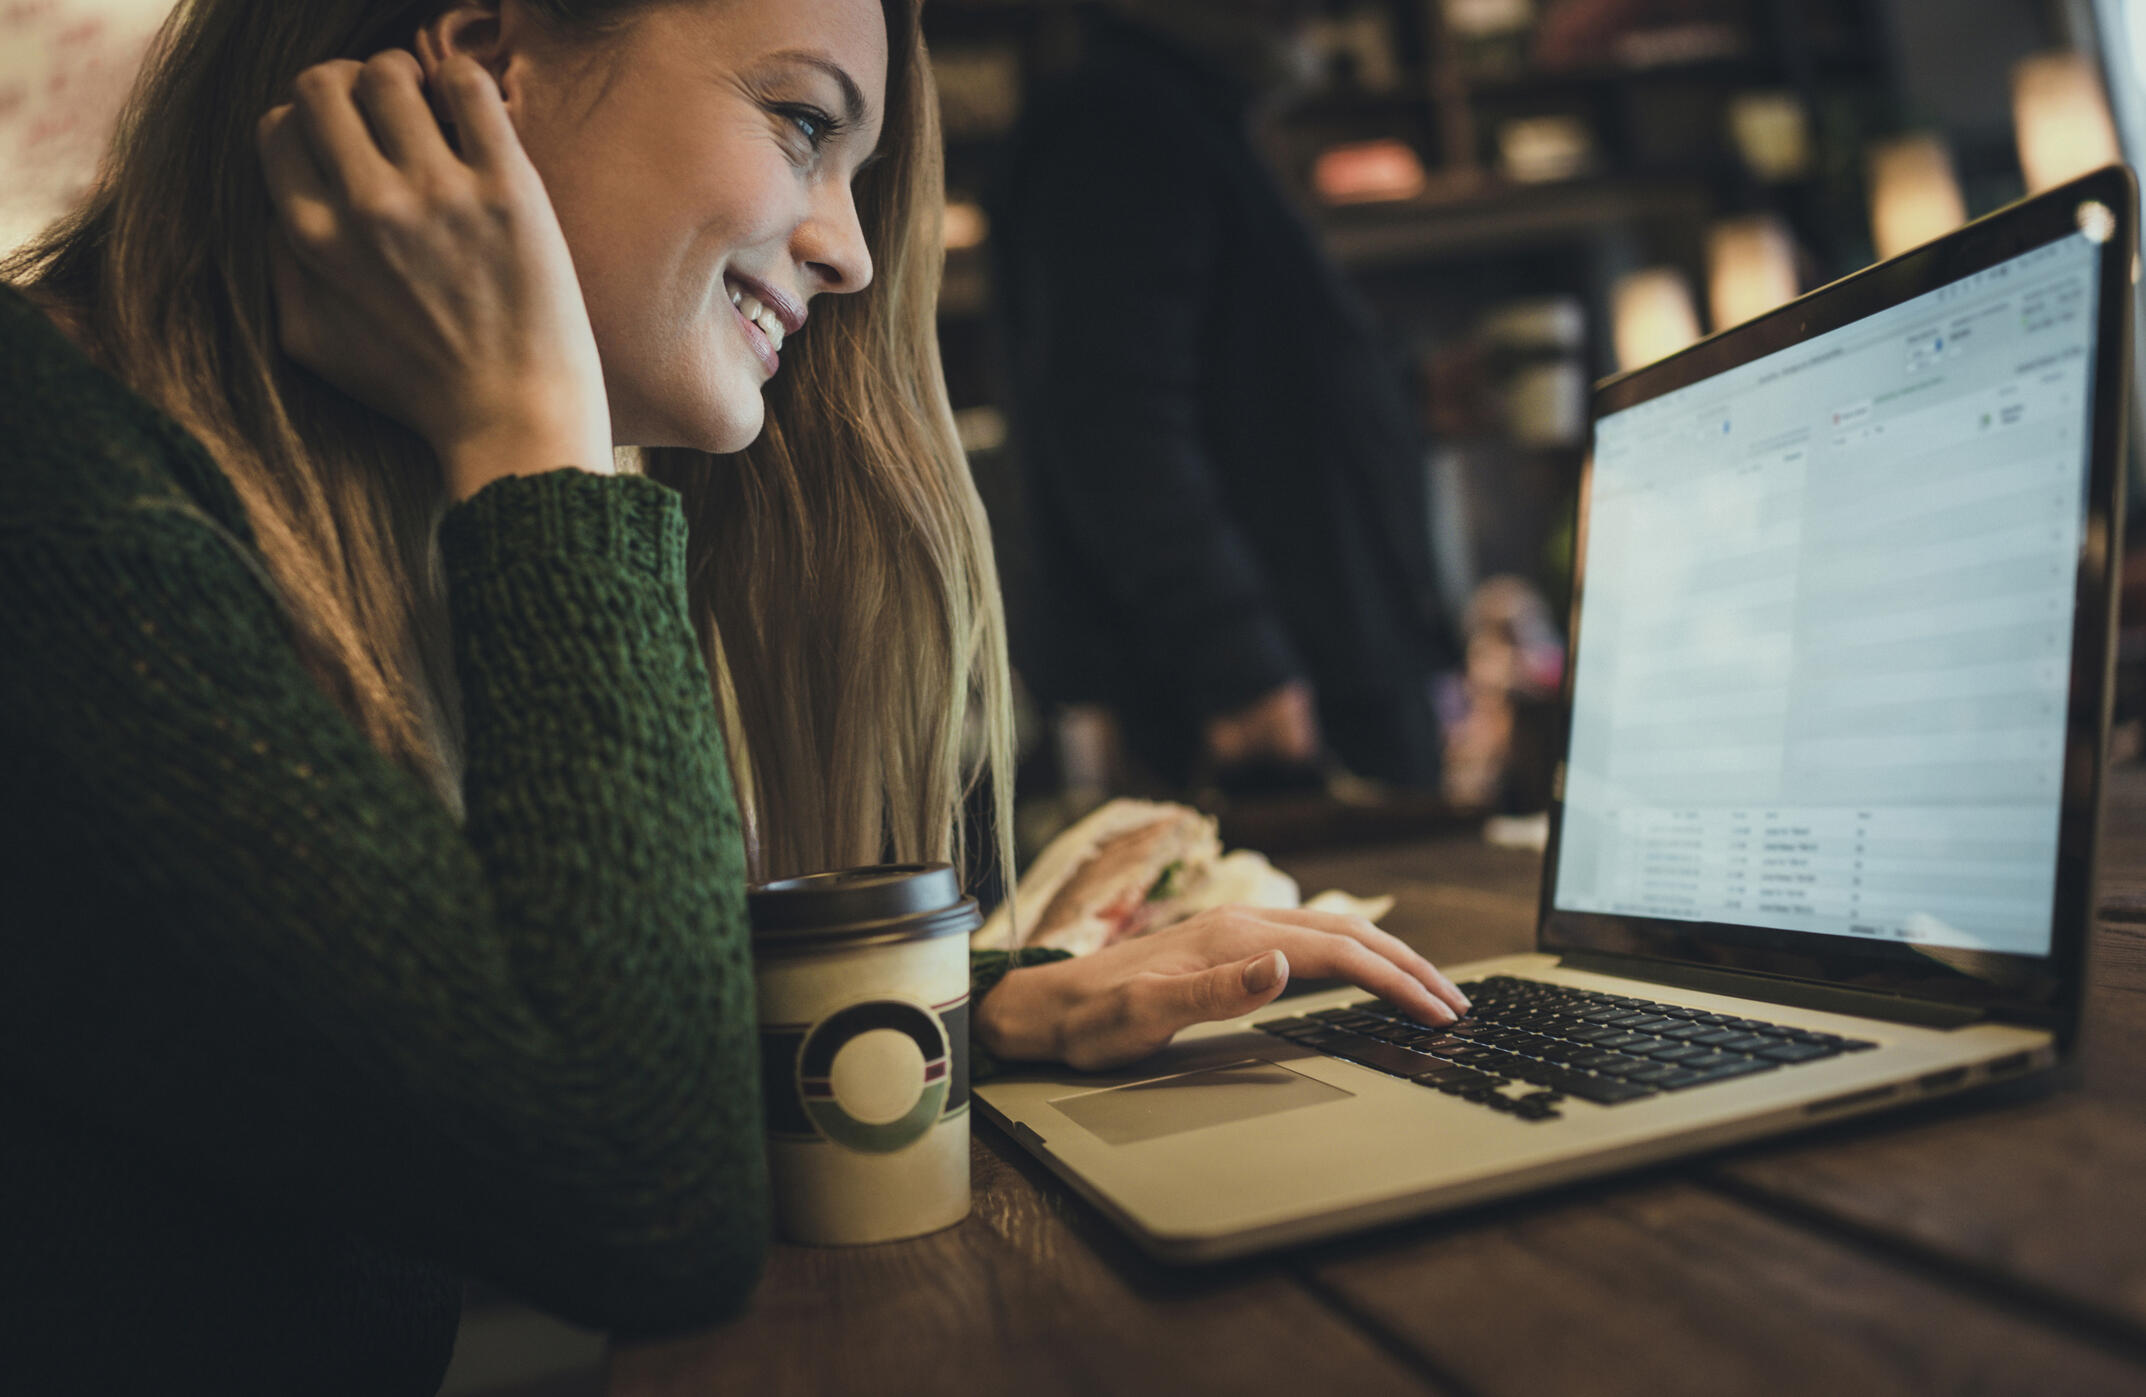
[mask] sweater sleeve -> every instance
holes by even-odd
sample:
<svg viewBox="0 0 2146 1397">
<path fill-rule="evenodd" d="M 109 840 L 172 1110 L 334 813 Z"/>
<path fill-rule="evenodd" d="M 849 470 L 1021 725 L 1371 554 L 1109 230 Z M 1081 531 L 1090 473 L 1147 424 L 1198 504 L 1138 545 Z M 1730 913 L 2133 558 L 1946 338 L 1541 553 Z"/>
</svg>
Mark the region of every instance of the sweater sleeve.
<svg viewBox="0 0 2146 1397">
<path fill-rule="evenodd" d="M 248 1201 L 346 1217 L 579 1323 L 646 1334 L 703 1326 L 738 1310 L 763 1264 L 768 1227 L 741 836 L 708 683 L 684 607 L 684 520 L 675 493 L 652 480 L 564 470 L 499 481 L 449 511 L 441 533 L 468 736 L 465 826 L 365 740 L 303 670 L 278 608 L 225 538 L 168 510 L 0 531 L 0 758 L 9 768 L 7 807 L 29 817 L 4 842 L 11 904 L 0 987 L 0 1075 L 104 1126 L 169 1167 Z"/>
</svg>

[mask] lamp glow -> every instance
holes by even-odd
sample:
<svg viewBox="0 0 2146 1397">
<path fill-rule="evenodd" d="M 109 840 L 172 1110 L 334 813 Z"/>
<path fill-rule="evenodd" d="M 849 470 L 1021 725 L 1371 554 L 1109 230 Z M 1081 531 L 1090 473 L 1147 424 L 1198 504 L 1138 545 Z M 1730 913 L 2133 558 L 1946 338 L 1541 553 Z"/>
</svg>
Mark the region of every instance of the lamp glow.
<svg viewBox="0 0 2146 1397">
<path fill-rule="evenodd" d="M 1918 133 L 1879 143 L 1870 148 L 1867 158 L 1874 240 L 1879 258 L 1886 259 L 1947 233 L 1966 222 L 1966 209 L 1949 152 L 1939 136 Z"/>
<path fill-rule="evenodd" d="M 1708 297 L 1713 328 L 1717 330 L 1758 316 L 1794 298 L 1800 291 L 1793 238 L 1779 217 L 1762 214 L 1719 221 L 1711 228 L 1708 239 Z"/>
<path fill-rule="evenodd" d="M 2029 193 L 2037 193 L 2120 159 L 2118 142 L 2106 94 L 2090 59 L 2073 51 L 2056 51 L 2028 56 L 2015 65 L 2012 76 L 2015 130 L 2021 167 Z"/>
<path fill-rule="evenodd" d="M 1663 357 L 1700 339 L 1698 316 L 1687 279 L 1673 267 L 1653 267 L 1634 272 L 1619 279 L 1613 290 L 1613 335 L 1620 369 L 1629 370 Z"/>
</svg>

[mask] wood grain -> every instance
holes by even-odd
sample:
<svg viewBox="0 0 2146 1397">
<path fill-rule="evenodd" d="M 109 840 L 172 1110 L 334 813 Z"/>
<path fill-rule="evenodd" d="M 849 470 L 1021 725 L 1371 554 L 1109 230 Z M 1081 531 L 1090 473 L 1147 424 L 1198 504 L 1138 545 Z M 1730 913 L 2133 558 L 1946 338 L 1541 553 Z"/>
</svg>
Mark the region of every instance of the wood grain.
<svg viewBox="0 0 2146 1397">
<path fill-rule="evenodd" d="M 1426 1364 L 1476 1395 L 1582 1393 L 1603 1397 L 1699 1393 L 1846 1394 L 2020 1393 L 2134 1394 L 2146 1389 L 2146 1368 L 1848 1247 L 1683 1182 L 1656 1176 L 1398 1233 L 1302 1258 L 1307 1278 L 1375 1325 L 1420 1351 Z"/>
<path fill-rule="evenodd" d="M 996 1131 L 975 1132 L 975 1211 L 963 1224 L 933 1236 L 887 1246 L 837 1249 L 778 1247 L 748 1316 L 721 1330 L 681 1342 L 615 1353 L 611 1397 L 697 1397 L 716 1391 L 782 1394 L 1004 1392 L 1036 1397 L 1064 1394 L 1187 1392 L 1299 1394 L 1330 1391 L 1415 1397 L 1441 1390 L 1338 1316 L 1273 1262 L 1193 1271 L 1170 1270 L 1147 1263 Z"/>
</svg>

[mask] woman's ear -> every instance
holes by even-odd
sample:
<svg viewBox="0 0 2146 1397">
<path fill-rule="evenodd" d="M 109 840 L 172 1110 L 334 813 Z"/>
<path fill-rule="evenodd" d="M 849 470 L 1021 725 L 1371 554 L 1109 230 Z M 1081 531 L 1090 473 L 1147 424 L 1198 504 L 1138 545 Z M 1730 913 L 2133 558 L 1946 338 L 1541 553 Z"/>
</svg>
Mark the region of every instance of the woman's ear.
<svg viewBox="0 0 2146 1397">
<path fill-rule="evenodd" d="M 477 0 L 473 3 L 453 3 L 417 30 L 412 46 L 426 79 L 428 97 L 442 126 L 452 127 L 452 115 L 437 93 L 434 79 L 450 57 L 461 55 L 471 58 L 490 71 L 505 95 L 510 53 L 509 30 L 520 16 L 509 16 L 505 11 L 515 7 L 515 0 Z"/>
</svg>

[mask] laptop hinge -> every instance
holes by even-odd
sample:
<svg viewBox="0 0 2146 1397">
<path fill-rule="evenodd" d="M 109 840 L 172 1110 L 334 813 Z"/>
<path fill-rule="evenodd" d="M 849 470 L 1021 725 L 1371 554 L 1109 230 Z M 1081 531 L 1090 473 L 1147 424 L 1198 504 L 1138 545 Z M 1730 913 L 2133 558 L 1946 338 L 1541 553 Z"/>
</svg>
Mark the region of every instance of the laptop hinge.
<svg viewBox="0 0 2146 1397">
<path fill-rule="evenodd" d="M 1560 966 L 1664 985 L 1825 1011 L 1938 1028 L 1956 1028 L 1985 1017 L 1981 1009 L 1709 967 L 1701 967 L 1600 952 L 1568 952 L 1561 956 Z"/>
</svg>

